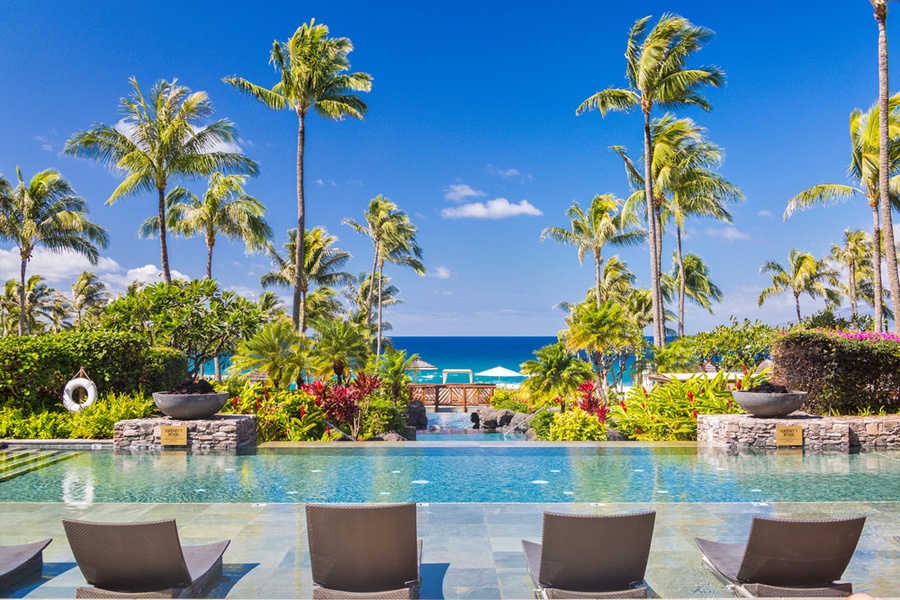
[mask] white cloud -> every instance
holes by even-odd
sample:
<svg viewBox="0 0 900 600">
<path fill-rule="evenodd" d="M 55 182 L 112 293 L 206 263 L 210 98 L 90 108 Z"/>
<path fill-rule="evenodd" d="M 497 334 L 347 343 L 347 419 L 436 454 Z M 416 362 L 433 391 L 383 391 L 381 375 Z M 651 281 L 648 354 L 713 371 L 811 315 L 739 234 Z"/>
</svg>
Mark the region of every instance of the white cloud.
<svg viewBox="0 0 900 600">
<path fill-rule="evenodd" d="M 431 276 L 438 279 L 450 279 L 452 274 L 450 269 L 446 267 L 441 266 L 437 266 L 430 270 Z"/>
<path fill-rule="evenodd" d="M 505 179 L 516 180 L 523 182 L 534 178 L 531 174 L 524 174 L 516 168 L 502 169 L 496 167 L 488 163 L 487 168 L 488 172 L 492 174 L 497 175 Z"/>
<path fill-rule="evenodd" d="M 441 216 L 445 218 L 499 219 L 523 215 L 534 216 L 542 216 L 541 211 L 524 199 L 516 204 L 511 203 L 505 198 L 499 198 L 483 203 L 471 203 L 452 208 L 446 208 L 441 211 Z"/>
<path fill-rule="evenodd" d="M 53 152 L 53 147 L 49 139 L 48 139 L 43 136 L 35 136 L 35 140 L 40 143 L 41 143 L 41 147 L 44 151 L 49 152 Z"/>
<path fill-rule="evenodd" d="M 453 184 L 445 188 L 445 199 L 455 202 L 461 202 L 468 198 L 485 196 L 484 192 L 474 189 L 466 184 Z"/>
<path fill-rule="evenodd" d="M 332 187 L 337 187 L 337 183 L 332 180 L 325 180 L 321 178 L 319 178 L 315 180 L 315 184 L 316 184 L 320 186 L 330 185 Z"/>
<path fill-rule="evenodd" d="M 113 273 L 102 275 L 98 274 L 98 277 L 107 285 L 111 292 L 123 291 L 130 285 L 135 282 L 150 283 L 158 283 L 164 281 L 164 279 L 161 268 L 152 264 L 148 264 L 142 267 L 129 269 L 124 275 Z M 173 280 L 175 279 L 189 281 L 189 277 L 175 270 L 170 269 L 170 273 Z"/>
<path fill-rule="evenodd" d="M 98 274 L 122 271 L 116 260 L 102 256 L 96 265 L 92 265 L 85 256 L 72 252 L 52 253 L 42 248 L 38 248 L 34 252 L 27 266 L 26 277 L 36 274 L 41 275 L 50 284 L 57 284 L 72 281 L 83 271 L 90 271 Z M 0 249 L 0 280 L 19 279 L 21 261 L 17 247 L 8 250 Z"/>
<path fill-rule="evenodd" d="M 759 217 L 764 218 L 770 218 L 774 215 L 771 211 L 767 210 L 762 210 L 757 213 L 758 218 Z"/>
<path fill-rule="evenodd" d="M 705 230 L 705 234 L 711 237 L 718 237 L 730 242 L 741 240 L 750 240 L 751 238 L 749 235 L 740 231 L 734 227 L 725 227 L 717 229 L 713 228 L 708 228 Z"/>
</svg>

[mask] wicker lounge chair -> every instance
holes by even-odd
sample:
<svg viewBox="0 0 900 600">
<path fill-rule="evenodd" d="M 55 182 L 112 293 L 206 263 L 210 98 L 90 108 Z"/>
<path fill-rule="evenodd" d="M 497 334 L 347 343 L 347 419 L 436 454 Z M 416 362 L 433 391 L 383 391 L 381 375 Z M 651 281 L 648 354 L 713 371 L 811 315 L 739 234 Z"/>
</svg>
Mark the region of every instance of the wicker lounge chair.
<svg viewBox="0 0 900 600">
<path fill-rule="evenodd" d="M 534 594 L 547 598 L 649 598 L 649 592 L 644 579 L 654 527 L 655 511 L 613 515 L 581 515 L 544 512 L 542 544 L 522 540 L 528 570 L 538 587 Z"/>
<path fill-rule="evenodd" d="M 412 503 L 367 505 L 340 505 L 306 504 L 307 529 L 313 583 L 313 598 L 419 598 L 422 541 L 416 539 L 416 505 Z"/>
<path fill-rule="evenodd" d="M 53 540 L 51 538 L 36 542 L 21 545 L 5 546 L 0 546 L 0 590 L 7 589 L 20 581 L 41 575 L 43 564 L 42 550 Z"/>
<path fill-rule="evenodd" d="M 852 558 L 865 522 L 865 516 L 848 519 L 818 520 L 810 521 L 754 517 L 746 544 L 718 543 L 697 538 L 704 562 L 728 587 L 736 597 L 843 597 L 852 594 L 852 584 L 838 581 Z"/>
<path fill-rule="evenodd" d="M 196 546 L 181 546 L 174 519 L 149 522 L 121 523 L 100 523 L 63 519 L 64 528 L 76 561 L 86 580 L 92 587 L 79 587 L 76 591 L 77 598 L 172 598 L 189 597 L 200 593 L 205 585 L 222 573 L 222 556 L 231 540 Z"/>
</svg>

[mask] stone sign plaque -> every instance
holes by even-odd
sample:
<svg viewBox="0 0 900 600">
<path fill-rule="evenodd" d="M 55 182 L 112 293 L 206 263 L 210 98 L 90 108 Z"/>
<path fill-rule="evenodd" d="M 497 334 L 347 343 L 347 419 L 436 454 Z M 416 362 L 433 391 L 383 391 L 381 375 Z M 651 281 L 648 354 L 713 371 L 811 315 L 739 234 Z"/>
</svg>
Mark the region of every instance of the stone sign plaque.
<svg viewBox="0 0 900 600">
<path fill-rule="evenodd" d="M 164 426 L 166 425 L 160 427 L 160 442 L 161 446 L 187 446 L 187 426 Z"/>
<path fill-rule="evenodd" d="M 776 447 L 792 447 L 803 446 L 803 440 L 802 427 L 798 426 L 776 426 Z"/>
</svg>

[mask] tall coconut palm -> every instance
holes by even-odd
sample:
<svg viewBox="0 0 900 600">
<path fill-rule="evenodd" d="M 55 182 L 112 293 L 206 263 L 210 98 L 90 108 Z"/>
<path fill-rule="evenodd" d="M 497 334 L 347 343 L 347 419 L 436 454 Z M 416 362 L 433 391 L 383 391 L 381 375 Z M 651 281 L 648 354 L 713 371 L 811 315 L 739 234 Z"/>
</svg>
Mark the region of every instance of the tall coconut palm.
<svg viewBox="0 0 900 600">
<path fill-rule="evenodd" d="M 685 269 L 682 239 L 688 217 L 707 217 L 730 223 L 732 219 L 727 205 L 744 197 L 740 190 L 715 171 L 723 162 L 724 154 L 721 148 L 705 139 L 706 130 L 689 118 L 677 119 L 669 113 L 652 121 L 653 157 L 652 172 L 657 203 L 661 208 L 661 226 L 663 231 L 670 221 L 675 227 L 676 241 L 675 262 L 680 271 Z M 645 194 L 643 176 L 621 146 L 612 147 L 623 159 L 630 182 L 636 190 L 628 199 L 623 211 L 634 213 L 637 205 L 645 205 Z M 683 315 L 687 293 L 685 280 L 680 280 L 677 292 L 679 321 L 678 334 L 683 336 Z M 661 235 L 657 252 L 662 256 Z"/>
<path fill-rule="evenodd" d="M 272 230 L 265 220 L 266 208 L 255 198 L 245 193 L 243 188 L 247 176 L 239 175 L 225 175 L 216 171 L 209 179 L 208 187 L 202 199 L 183 187 L 175 188 L 166 195 L 168 229 L 174 234 L 182 237 L 203 236 L 207 247 L 206 279 L 212 279 L 212 261 L 214 245 L 219 234 L 231 240 L 243 241 L 247 254 L 265 249 L 272 236 Z M 145 221 L 139 233 L 140 237 L 154 237 L 160 234 L 159 218 L 153 215 Z"/>
<path fill-rule="evenodd" d="M 831 259 L 847 271 L 847 282 L 841 286 L 848 298 L 851 310 L 851 317 L 855 320 L 858 316 L 858 301 L 861 284 L 871 278 L 872 274 L 871 262 L 872 252 L 872 244 L 868 235 L 863 230 L 853 230 L 848 228 L 844 232 L 844 245 L 832 244 L 831 249 Z"/>
<path fill-rule="evenodd" d="M 390 277 L 381 277 L 376 273 L 374 283 L 369 273 L 361 272 L 358 276 L 353 278 L 343 291 L 343 295 L 350 307 L 348 317 L 355 322 L 365 324 L 374 339 L 377 334 L 378 326 L 376 317 L 369 308 L 369 300 L 373 295 L 373 288 L 381 288 L 374 292 L 374 297 L 381 298 L 382 306 L 387 307 L 403 303 L 399 296 L 400 290 L 391 283 Z M 390 323 L 382 321 L 381 326 L 384 331 L 391 329 Z"/>
<path fill-rule="evenodd" d="M 676 253 L 673 257 L 673 268 L 671 274 L 664 275 L 664 287 L 679 295 L 678 314 L 678 337 L 684 337 L 684 298 L 688 299 L 694 304 L 713 314 L 712 303 L 722 301 L 723 297 L 721 289 L 712 282 L 710 278 L 709 268 L 699 255 L 690 253 L 682 257 L 680 261 Z"/>
<path fill-rule="evenodd" d="M 47 332 L 57 332 L 70 327 L 71 303 L 57 290 L 47 285 L 40 275 L 33 275 L 28 278 L 24 290 L 20 283 L 14 279 L 8 280 L 4 285 L 1 303 L 7 306 L 11 315 L 13 311 L 20 322 L 24 319 L 25 325 L 25 332 L 29 335 Z M 18 295 L 20 299 L 24 291 L 25 305 L 18 304 L 15 300 Z"/>
<path fill-rule="evenodd" d="M 604 117 L 607 111 L 626 111 L 639 106 L 643 116 L 644 158 L 644 173 L 652 173 L 653 150 L 650 122 L 652 109 L 656 106 L 668 107 L 697 106 L 709 111 L 711 105 L 700 93 L 701 88 L 710 85 L 718 87 L 724 83 L 724 73 L 715 65 L 689 69 L 685 63 L 714 35 L 711 30 L 695 25 L 679 15 L 664 14 L 653 28 L 647 33 L 648 16 L 636 21 L 629 33 L 625 56 L 627 88 L 608 88 L 589 96 L 576 110 L 577 115 L 596 108 Z M 650 251 L 651 288 L 654 318 L 654 345 L 661 348 L 665 345 L 664 309 L 662 302 L 660 282 L 661 264 L 658 239 L 661 234 L 660 206 L 655 203 L 652 177 L 645 177 L 645 197 L 651 200 L 647 204 L 647 216 Z"/>
<path fill-rule="evenodd" d="M 878 41 L 879 89 L 879 178 L 880 208 L 883 230 L 883 236 L 885 247 L 893 250 L 886 253 L 888 275 L 890 286 L 893 311 L 895 315 L 900 313 L 900 274 L 898 270 L 897 255 L 895 251 L 895 241 L 892 220 L 892 207 L 890 197 L 889 181 L 891 170 L 891 146 L 894 138 L 890 136 L 890 112 L 887 32 L 886 28 L 887 12 L 887 0 L 871 0 L 879 32 Z M 895 318 L 895 328 L 900 334 L 900 323 Z"/>
<path fill-rule="evenodd" d="M 806 294 L 813 298 L 825 298 L 829 301 L 835 301 L 838 297 L 837 292 L 826 285 L 834 276 L 834 272 L 825 260 L 817 260 L 811 254 L 792 249 L 789 254 L 789 265 L 787 269 L 776 261 L 768 261 L 761 267 L 760 273 L 772 273 L 772 286 L 763 290 L 758 297 L 758 305 L 762 306 L 770 297 L 788 291 L 792 293 L 795 301 L 796 314 L 798 323 L 802 320 L 799 299 L 802 294 Z"/>
<path fill-rule="evenodd" d="M 882 204 L 880 156 L 880 129 L 876 115 L 879 105 L 875 104 L 865 113 L 855 108 L 850 115 L 850 132 L 852 151 L 848 174 L 857 186 L 842 184 L 820 184 L 810 187 L 789 200 L 784 215 L 785 221 L 796 212 L 819 204 L 826 205 L 845 201 L 858 194 L 866 198 L 871 212 L 873 225 L 872 240 L 885 240 Z M 873 270 L 874 306 L 875 331 L 882 331 L 882 277 L 881 273 L 882 245 L 876 242 L 873 246 L 873 265 L 879 265 Z M 890 116 L 888 136 L 889 140 L 897 140 L 900 135 L 900 94 L 896 94 L 889 100 Z M 900 144 L 892 144 L 890 149 L 888 174 L 896 172 L 900 165 Z M 897 195 L 889 188 L 898 186 L 898 175 L 890 179 L 888 190 L 893 197 Z"/>
<path fill-rule="evenodd" d="M 595 272 L 595 300 L 598 308 L 602 303 L 601 288 L 603 277 L 603 262 L 602 251 L 604 246 L 609 245 L 622 246 L 639 244 L 643 239 L 645 234 L 643 230 L 634 227 L 635 219 L 618 211 L 622 201 L 611 193 L 595 195 L 586 213 L 575 200 L 565 213 L 570 221 L 570 229 L 558 227 L 548 227 L 541 232 L 541 242 L 548 238 L 576 247 L 580 264 L 589 252 L 594 260 Z"/>
<path fill-rule="evenodd" d="M 257 175 L 259 165 L 239 153 L 219 150 L 220 144 L 236 140 L 235 126 L 227 120 L 221 119 L 204 126 L 202 122 L 212 115 L 213 108 L 206 92 L 191 92 L 187 87 L 177 85 L 177 80 L 155 82 L 146 98 L 133 76 L 129 81 L 133 88 L 131 95 L 120 100 L 120 111 L 124 118 L 114 126 L 99 124 L 89 130 L 77 132 L 66 143 L 64 151 L 67 155 L 88 157 L 117 170 L 125 171 L 128 175 L 109 197 L 106 204 L 113 204 L 124 197 L 156 190 L 162 272 L 166 283 L 171 283 L 166 231 L 166 190 L 171 179 L 208 176 L 217 171 Z"/>
<path fill-rule="evenodd" d="M 398 265 L 410 267 L 419 275 L 425 275 L 425 267 L 421 261 L 422 251 L 416 240 L 417 229 L 409 219 L 408 215 L 386 197 L 379 195 L 371 200 L 365 212 L 365 226 L 350 218 L 341 221 L 362 235 L 369 237 L 373 245 L 373 265 L 371 278 L 374 283 L 376 275 L 382 282 L 385 263 L 390 262 Z M 376 304 L 377 308 L 376 357 L 381 354 L 383 298 L 381 294 L 383 285 L 370 285 L 369 292 L 368 306 L 371 311 L 373 291 L 377 293 Z"/>
<path fill-rule="evenodd" d="M 323 316 L 323 307 L 327 300 L 334 299 L 334 292 L 330 288 L 336 285 L 348 285 L 352 278 L 350 274 L 341 270 L 351 258 L 350 253 L 333 246 L 339 239 L 330 234 L 322 227 L 306 230 L 304 247 L 305 261 L 301 283 L 301 295 L 302 315 L 306 316 L 314 294 L 317 308 L 314 317 Z M 266 248 L 274 270 L 263 275 L 259 280 L 263 289 L 271 287 L 291 287 L 296 271 L 294 263 L 297 236 L 295 230 L 288 230 L 288 241 L 284 246 L 286 251 L 283 257 L 271 244 Z M 300 331 L 301 335 L 305 335 L 308 320 L 304 317 Z M 316 290 L 310 290 L 311 283 L 316 286 Z"/>
<path fill-rule="evenodd" d="M 72 305 L 76 312 L 75 327 L 87 326 L 97 322 L 104 306 L 110 301 L 111 296 L 106 290 L 106 286 L 94 273 L 85 271 L 81 273 L 72 285 L 73 300 Z"/>
<path fill-rule="evenodd" d="M 235 76 L 223 78 L 225 82 L 257 99 L 272 110 L 294 110 L 298 119 L 297 158 L 297 198 L 298 214 L 297 231 L 305 232 L 305 190 L 304 185 L 305 119 L 310 109 L 328 119 L 341 120 L 347 117 L 362 119 L 367 107 L 360 97 L 352 92 L 368 92 L 371 88 L 371 75 L 361 72 L 347 73 L 350 67 L 348 56 L 354 47 L 348 38 L 330 38 L 328 27 L 311 20 L 299 27 L 287 42 L 274 41 L 269 61 L 274 66 L 281 80 L 269 89 Z M 302 275 L 305 238 L 301 237 L 296 249 L 292 317 L 295 328 L 303 332 L 302 297 Z"/>
<path fill-rule="evenodd" d="M 28 262 L 37 248 L 42 248 L 55 253 L 70 251 L 86 256 L 92 264 L 96 264 L 99 258 L 98 246 L 105 249 L 109 239 L 105 229 L 89 220 L 87 216 L 88 209 L 84 199 L 76 195 L 74 189 L 57 171 L 50 169 L 38 173 L 26 184 L 17 166 L 18 185 L 8 193 L 0 194 L 0 240 L 12 241 L 19 249 L 20 267 L 19 291 L 20 295 L 19 326 L 19 335 L 25 335 L 26 270 Z"/>
</svg>

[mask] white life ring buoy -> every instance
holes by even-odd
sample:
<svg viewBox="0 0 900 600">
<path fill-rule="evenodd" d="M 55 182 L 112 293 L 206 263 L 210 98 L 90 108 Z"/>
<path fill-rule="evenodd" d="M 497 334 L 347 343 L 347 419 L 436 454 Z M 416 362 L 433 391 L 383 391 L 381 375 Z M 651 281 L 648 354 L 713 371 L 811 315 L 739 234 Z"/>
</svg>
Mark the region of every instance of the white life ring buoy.
<svg viewBox="0 0 900 600">
<path fill-rule="evenodd" d="M 66 385 L 63 392 L 63 404 L 70 412 L 76 412 L 91 405 L 97 397 L 97 388 L 93 381 L 84 377 L 76 377 L 69 381 Z M 86 391 L 87 395 L 86 399 L 81 403 L 74 401 L 73 392 L 80 387 Z"/>
</svg>

